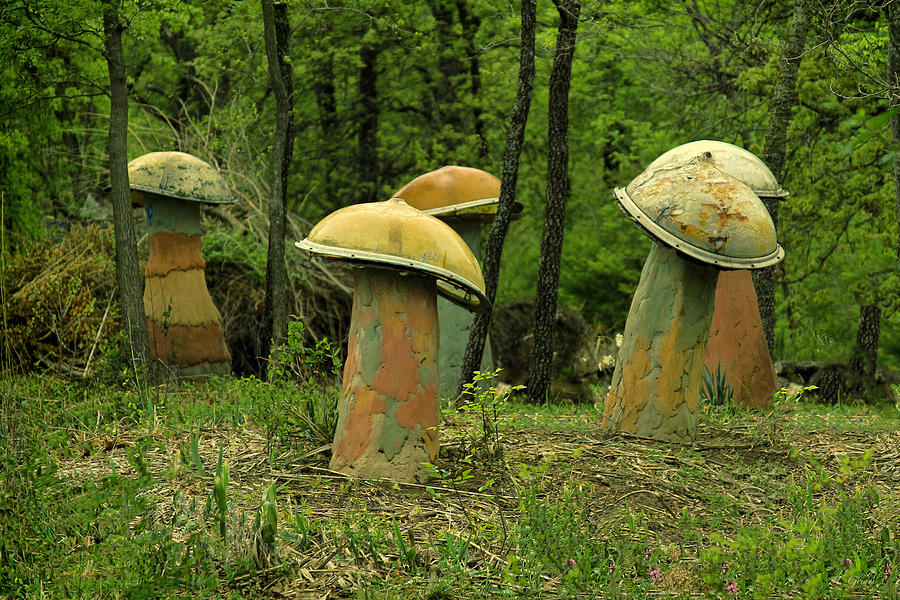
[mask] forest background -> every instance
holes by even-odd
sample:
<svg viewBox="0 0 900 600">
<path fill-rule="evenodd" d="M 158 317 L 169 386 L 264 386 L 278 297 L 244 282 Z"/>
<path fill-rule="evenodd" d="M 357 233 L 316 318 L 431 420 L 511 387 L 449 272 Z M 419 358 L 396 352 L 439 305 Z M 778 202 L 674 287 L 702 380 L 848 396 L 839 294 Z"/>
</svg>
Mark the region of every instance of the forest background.
<svg viewBox="0 0 900 600">
<path fill-rule="evenodd" d="M 700 0 L 670 3 L 651 1 L 586 3 L 582 7 L 571 79 L 569 114 L 569 197 L 559 293 L 560 303 L 581 313 L 600 335 L 621 331 L 650 244 L 617 209 L 610 190 L 625 185 L 663 151 L 690 140 L 718 138 L 762 155 L 772 94 L 795 2 Z M 300 224 L 296 234 L 342 205 L 384 200 L 411 178 L 449 163 L 477 167 L 500 176 L 509 115 L 517 86 L 520 19 L 518 4 L 462 0 L 426 2 L 381 2 L 361 0 L 338 6 L 328 2 L 288 1 L 293 92 L 294 152 L 288 175 L 288 208 Z M 847 360 L 853 348 L 862 307 L 878 307 L 881 365 L 900 368 L 900 319 L 896 304 L 898 236 L 889 125 L 888 28 L 880 3 L 812 3 L 810 30 L 800 67 L 781 183 L 791 194 L 780 206 L 779 239 L 788 257 L 776 270 L 775 360 Z M 264 288 L 265 245 L 252 235 L 252 215 L 263 214 L 270 193 L 269 168 L 276 102 L 269 83 L 260 4 L 236 1 L 126 2 L 120 4 L 129 101 L 128 159 L 156 150 L 183 150 L 216 165 L 228 179 L 239 202 L 228 214 L 208 214 L 204 250 L 211 289 L 227 274 L 215 265 L 238 265 Z M 65 225 L 110 214 L 104 195 L 110 178 L 106 145 L 110 104 L 100 16 L 104 2 L 7 2 L 0 10 L 0 183 L 3 201 L 3 263 L 17 253 L 33 253 L 31 242 L 47 245 L 47 222 Z M 497 300 L 499 304 L 535 297 L 546 186 L 548 78 L 553 58 L 558 14 L 552 3 L 538 3 L 535 87 L 521 160 L 516 198 L 525 207 L 506 240 Z M 89 307 L 99 321 L 105 295 Z M 299 251 L 288 241 L 288 261 L 300 261 Z"/>
</svg>

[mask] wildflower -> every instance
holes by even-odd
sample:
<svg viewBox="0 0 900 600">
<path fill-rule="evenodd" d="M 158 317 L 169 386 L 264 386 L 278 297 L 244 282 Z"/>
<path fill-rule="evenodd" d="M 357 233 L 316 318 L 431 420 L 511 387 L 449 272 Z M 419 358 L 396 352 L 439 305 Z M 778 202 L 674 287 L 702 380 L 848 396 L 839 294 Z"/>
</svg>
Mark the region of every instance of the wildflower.
<svg viewBox="0 0 900 600">
<path fill-rule="evenodd" d="M 739 590 L 738 586 L 737 586 L 736 582 L 732 581 L 726 584 L 726 591 L 730 594 L 734 595 L 738 594 Z"/>
<path fill-rule="evenodd" d="M 623 334 L 621 333 L 616 333 L 615 338 L 615 343 L 618 348 L 622 348 L 621 347 L 623 343 Z"/>
<path fill-rule="evenodd" d="M 645 559 L 649 559 L 651 555 L 651 551 L 648 547 L 645 551 Z"/>
<path fill-rule="evenodd" d="M 570 566 L 574 565 L 576 564 L 576 560 L 574 558 L 570 558 L 567 560 L 567 564 Z"/>
<path fill-rule="evenodd" d="M 887 582 L 891 575 L 892 571 L 892 562 L 888 561 L 885 568 L 884 573 L 883 582 Z"/>
<path fill-rule="evenodd" d="M 723 562 L 722 565 L 722 575 L 724 576 L 728 571 L 730 567 L 730 566 L 727 562 Z"/>
<path fill-rule="evenodd" d="M 608 571 L 610 575 L 612 575 L 616 569 L 616 566 L 614 562 L 610 562 L 609 564 Z"/>
<path fill-rule="evenodd" d="M 844 558 L 843 561 L 843 563 L 845 567 L 849 567 L 853 565 L 853 560 L 849 558 Z"/>
<path fill-rule="evenodd" d="M 653 579 L 655 580 L 660 578 L 661 574 L 659 570 L 656 566 L 654 566 L 649 568 L 649 576 Z"/>
</svg>

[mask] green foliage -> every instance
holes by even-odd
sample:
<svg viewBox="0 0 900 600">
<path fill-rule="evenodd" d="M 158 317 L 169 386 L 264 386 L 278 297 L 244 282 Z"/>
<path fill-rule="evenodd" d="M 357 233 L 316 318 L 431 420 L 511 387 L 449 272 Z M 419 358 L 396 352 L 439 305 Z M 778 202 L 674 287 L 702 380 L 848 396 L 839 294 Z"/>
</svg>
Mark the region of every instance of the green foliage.
<svg viewBox="0 0 900 600">
<path fill-rule="evenodd" d="M 304 327 L 302 321 L 294 321 L 289 324 L 289 331 L 285 344 L 275 349 L 269 371 L 270 381 L 261 381 L 253 377 L 237 380 L 235 387 L 239 403 L 246 406 L 249 419 L 264 428 L 271 449 L 278 445 L 291 446 L 296 442 L 320 445 L 330 444 L 337 424 L 337 404 L 340 388 L 339 376 L 341 367 L 337 349 L 324 337 L 311 348 L 303 344 Z"/>
<path fill-rule="evenodd" d="M 861 459 L 845 460 L 837 477 L 826 472 L 815 463 L 805 470 L 806 477 L 789 488 L 790 512 L 786 518 L 743 529 L 731 540 L 715 533 L 712 539 L 712 547 L 703 553 L 704 580 L 714 589 L 763 599 L 774 593 L 786 593 L 807 598 L 842 598 L 864 593 L 889 597 L 898 591 L 897 577 L 891 569 L 900 557 L 900 545 L 895 534 L 872 518 L 880 502 L 877 492 L 866 486 L 848 486 L 864 468 L 868 455 Z M 825 494 L 837 494 L 837 502 L 829 502 L 824 499 Z"/>
<path fill-rule="evenodd" d="M 480 419 L 480 426 L 478 431 L 468 431 L 471 446 L 482 461 L 498 461 L 502 459 L 503 451 L 500 441 L 500 430 L 499 415 L 502 407 L 512 394 L 523 389 L 525 386 L 514 386 L 499 390 L 493 383 L 486 384 L 497 379 L 500 369 L 493 372 L 487 372 L 475 371 L 471 382 L 465 383 L 458 409 L 471 412 Z"/>
<path fill-rule="evenodd" d="M 704 371 L 702 377 L 701 388 L 701 398 L 705 399 L 709 404 L 715 407 L 727 407 L 733 405 L 733 389 L 727 380 L 726 369 L 722 368 L 721 363 L 718 363 L 714 373 L 709 370 L 708 366 L 704 365 Z"/>
</svg>

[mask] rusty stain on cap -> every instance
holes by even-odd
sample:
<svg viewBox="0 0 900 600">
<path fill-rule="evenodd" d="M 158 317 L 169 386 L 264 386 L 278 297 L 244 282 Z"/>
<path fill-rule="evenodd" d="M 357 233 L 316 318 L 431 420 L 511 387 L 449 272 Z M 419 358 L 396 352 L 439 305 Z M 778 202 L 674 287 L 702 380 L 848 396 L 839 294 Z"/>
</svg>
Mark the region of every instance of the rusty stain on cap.
<svg viewBox="0 0 900 600">
<path fill-rule="evenodd" d="M 743 182 L 717 168 L 712 152 L 706 151 L 684 164 L 671 164 L 643 172 L 625 188 L 615 188 L 615 195 L 620 207 L 651 238 L 692 258 L 725 269 L 757 269 L 777 264 L 785 255 L 777 240 L 773 222 L 758 196 Z"/>
<path fill-rule="evenodd" d="M 725 142 L 714 140 L 700 140 L 683 144 L 667 151 L 654 160 L 645 170 L 645 172 L 653 171 L 661 167 L 672 164 L 682 164 L 697 156 L 707 152 L 714 158 L 716 167 L 747 185 L 760 197 L 785 198 L 789 193 L 781 188 L 774 175 L 762 160 L 752 153 L 738 146 Z"/>
</svg>

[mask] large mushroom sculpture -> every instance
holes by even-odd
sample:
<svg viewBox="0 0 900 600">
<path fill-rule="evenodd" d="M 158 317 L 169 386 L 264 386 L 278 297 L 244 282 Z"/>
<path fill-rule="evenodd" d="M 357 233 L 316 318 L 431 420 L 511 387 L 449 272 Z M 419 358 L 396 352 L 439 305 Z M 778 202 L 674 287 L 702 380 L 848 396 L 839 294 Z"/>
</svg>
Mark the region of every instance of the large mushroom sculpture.
<svg viewBox="0 0 900 600">
<path fill-rule="evenodd" d="M 728 270 L 720 272 L 716 290 L 715 307 L 705 361 L 706 368 L 711 374 L 720 373 L 733 390 L 733 400 L 739 406 L 765 408 L 771 404 L 772 393 L 778 388 L 778 380 L 762 326 L 757 298 L 749 270 Z M 652 171 L 668 164 L 680 164 L 708 151 L 712 155 L 717 168 L 745 183 L 761 199 L 783 199 L 788 195 L 762 160 L 747 150 L 729 143 L 715 140 L 699 140 L 680 145 L 665 152 L 652 162 L 645 170 Z"/>
<path fill-rule="evenodd" d="M 486 223 L 492 222 L 497 210 L 501 184 L 500 180 L 492 174 L 477 168 L 449 165 L 421 175 L 412 180 L 395 193 L 394 197 L 401 198 L 411 206 L 446 222 L 467 244 L 475 256 L 479 257 L 483 229 Z M 439 297 L 438 304 L 441 328 L 441 342 L 439 356 L 441 378 L 440 397 L 447 397 L 455 393 L 459 380 L 463 357 L 473 320 L 472 312 Z M 482 371 L 491 370 L 493 365 L 489 344 L 485 344 L 481 365 Z"/>
<path fill-rule="evenodd" d="M 231 359 L 224 337 L 221 315 L 211 299 L 205 280 L 205 263 L 202 257 L 200 210 L 201 204 L 222 204 L 234 201 L 225 181 L 212 166 L 197 157 L 181 152 L 151 152 L 129 162 L 128 171 L 133 205 L 144 207 L 148 225 L 149 256 L 145 272 L 144 306 L 148 324 L 152 357 L 171 368 L 176 375 L 186 377 L 230 373 Z"/>
<path fill-rule="evenodd" d="M 489 310 L 481 270 L 469 247 L 449 226 L 395 198 L 388 201 L 347 206 L 323 218 L 297 246 L 315 256 L 345 261 L 357 267 L 354 271 L 354 297 L 337 427 L 332 447 L 331 468 L 353 476 L 409 481 L 426 481 L 429 473 L 424 463 L 434 463 L 438 455 L 439 389 L 439 330 L 437 300 L 438 294 L 472 311 Z"/>
<path fill-rule="evenodd" d="M 625 188 L 616 188 L 615 195 L 621 208 L 654 243 L 648 256 L 631 305 L 610 389 L 605 401 L 603 423 L 608 429 L 661 440 L 688 443 L 696 439 L 701 378 L 712 317 L 719 269 L 755 269 L 777 264 L 783 257 L 783 250 L 776 240 L 774 224 L 757 195 L 742 182 L 717 168 L 709 152 L 681 165 L 667 165 L 641 174 Z"/>
</svg>

